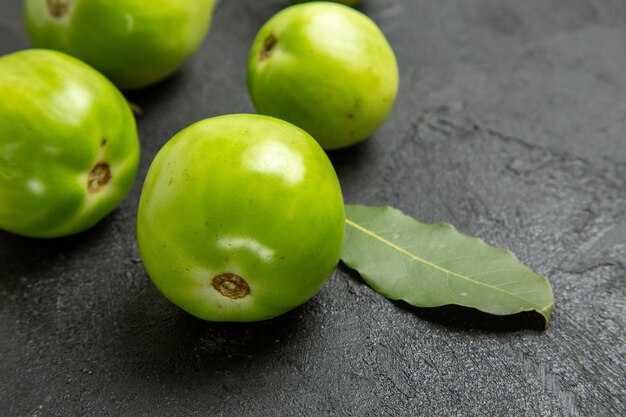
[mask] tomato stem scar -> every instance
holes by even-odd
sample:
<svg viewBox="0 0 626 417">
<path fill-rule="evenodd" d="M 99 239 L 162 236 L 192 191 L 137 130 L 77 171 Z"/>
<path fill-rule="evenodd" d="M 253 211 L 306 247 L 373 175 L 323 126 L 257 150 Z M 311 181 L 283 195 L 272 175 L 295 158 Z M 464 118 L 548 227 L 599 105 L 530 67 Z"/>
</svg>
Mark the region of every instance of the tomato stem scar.
<svg viewBox="0 0 626 417">
<path fill-rule="evenodd" d="M 233 299 L 245 298 L 250 292 L 250 288 L 246 281 L 241 277 L 232 273 L 224 273 L 217 275 L 213 278 L 212 283 L 213 287 L 224 296 Z"/>
<path fill-rule="evenodd" d="M 53 17 L 60 18 L 66 15 L 69 10 L 70 0 L 48 0 L 46 1 L 49 12 Z"/>
<path fill-rule="evenodd" d="M 266 37 L 262 45 L 260 55 L 260 60 L 261 62 L 269 58 L 273 49 L 277 43 L 277 38 L 272 34 L 270 34 L 270 35 Z"/>
<path fill-rule="evenodd" d="M 111 174 L 109 166 L 107 163 L 99 163 L 94 166 L 89 175 L 87 183 L 88 192 L 93 194 L 99 191 L 104 188 L 111 178 Z"/>
</svg>

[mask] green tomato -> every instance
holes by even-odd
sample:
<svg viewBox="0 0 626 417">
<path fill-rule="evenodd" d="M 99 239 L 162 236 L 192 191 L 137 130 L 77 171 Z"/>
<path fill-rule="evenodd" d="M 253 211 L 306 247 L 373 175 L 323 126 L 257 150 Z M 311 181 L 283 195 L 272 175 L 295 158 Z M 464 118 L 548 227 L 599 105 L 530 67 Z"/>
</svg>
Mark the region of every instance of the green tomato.
<svg viewBox="0 0 626 417">
<path fill-rule="evenodd" d="M 44 50 L 27 50 L 0 57 L 0 178 L 0 229 L 31 237 L 57 237 L 77 233 L 94 225 L 118 205 L 131 189 L 138 168 L 139 146 L 134 118 L 124 97 L 105 77 L 84 63 L 62 53 Z"/>
<path fill-rule="evenodd" d="M 146 270 L 156 286 L 169 300 L 191 314 L 205 320 L 238 322 L 263 320 L 279 315 L 303 303 L 315 294 L 329 277 L 338 262 L 343 239 L 344 223 L 344 206 L 339 182 L 330 161 L 318 144 L 304 131 L 284 121 L 260 115 L 229 115 L 201 121 L 180 132 L 161 149 L 150 167 L 141 196 L 137 224 L 138 244 Z"/>
<path fill-rule="evenodd" d="M 310 134 L 326 149 L 342 148 L 363 140 L 379 128 L 392 109 L 398 89 L 398 72 L 396 58 L 389 44 L 376 24 L 363 14 L 349 7 L 328 2 L 316 2 L 288 7 L 269 20 L 260 30 L 251 49 L 248 65 L 248 90 L 259 113 L 281 118 L 302 128 Z"/>
<path fill-rule="evenodd" d="M 337 3 L 339 3 L 350 6 L 355 6 L 361 3 L 361 0 L 330 0 L 328 1 L 333 1 Z M 296 4 L 310 2 L 317 1 L 315 0 L 288 0 L 292 3 Z"/>
<path fill-rule="evenodd" d="M 122 89 L 136 89 L 158 82 L 176 71 L 193 53 L 200 45 L 209 29 L 215 0 L 26 0 L 25 9 L 26 26 L 34 47 L 59 50 L 79 58 L 99 70 Z"/>
</svg>

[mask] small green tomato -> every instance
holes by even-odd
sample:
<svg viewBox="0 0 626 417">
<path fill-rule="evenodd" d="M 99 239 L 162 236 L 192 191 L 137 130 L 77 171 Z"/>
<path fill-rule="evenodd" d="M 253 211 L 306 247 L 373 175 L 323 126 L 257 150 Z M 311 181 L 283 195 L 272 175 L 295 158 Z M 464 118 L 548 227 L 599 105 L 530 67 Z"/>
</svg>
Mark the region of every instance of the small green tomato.
<svg viewBox="0 0 626 417">
<path fill-rule="evenodd" d="M 139 249 L 147 271 L 157 288 L 172 302 L 191 314 L 205 320 L 238 322 L 263 320 L 279 315 L 303 303 L 314 295 L 329 277 L 338 262 L 343 239 L 344 209 L 340 185 L 329 159 L 316 142 L 304 131 L 284 121 L 260 115 L 229 115 L 201 121 L 180 132 L 161 149 L 150 167 L 141 196 L 137 224 Z"/>
<path fill-rule="evenodd" d="M 215 0 L 25 0 L 25 16 L 28 33 L 34 46 L 40 48 L 56 49 L 77 57 L 100 71 L 122 89 L 136 89 L 158 82 L 176 71 L 193 53 L 200 45 L 209 30 Z"/>
<path fill-rule="evenodd" d="M 358 142 L 371 135 L 385 120 L 393 107 L 398 87 L 398 70 L 395 56 L 389 44 L 376 24 L 363 14 L 347 6 L 328 2 L 316 2 L 288 7 L 269 20 L 260 30 L 254 42 L 249 56 L 248 69 L 248 87 L 251 98 L 259 113 L 281 118 L 302 128 L 310 134 L 326 149 L 342 148 Z"/>
<path fill-rule="evenodd" d="M 44 50 L 27 50 L 0 57 L 0 229 L 31 237 L 57 237 L 73 234 L 91 227 L 117 206 L 130 190 L 136 174 L 139 155 L 139 147 L 134 118 L 124 97 L 106 78 L 89 66 L 65 54 Z"/>
</svg>

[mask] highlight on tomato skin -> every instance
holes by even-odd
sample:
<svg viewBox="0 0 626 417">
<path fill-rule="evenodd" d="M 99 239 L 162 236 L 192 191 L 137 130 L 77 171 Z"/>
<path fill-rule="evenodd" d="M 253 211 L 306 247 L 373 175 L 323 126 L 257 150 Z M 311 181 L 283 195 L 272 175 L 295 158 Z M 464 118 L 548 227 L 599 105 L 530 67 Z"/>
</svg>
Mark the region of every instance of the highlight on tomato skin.
<svg viewBox="0 0 626 417">
<path fill-rule="evenodd" d="M 205 38 L 209 30 L 216 1 L 209 0 L 25 0 L 25 21 L 28 34 L 34 47 L 58 50 L 76 57 L 97 69 L 122 89 L 138 89 L 157 83 L 177 71 L 194 53 Z"/>
<path fill-rule="evenodd" d="M 0 167 L 0 229 L 30 237 L 50 238 L 71 235 L 90 228 L 115 208 L 130 191 L 136 175 L 139 158 L 139 144 L 134 117 L 126 100 L 115 86 L 101 74 L 81 61 L 59 52 L 47 50 L 25 50 L 0 57 Z"/>
<path fill-rule="evenodd" d="M 142 260 L 151 279 L 165 297 L 192 315 L 210 321 L 248 322 L 267 319 L 284 313 L 302 304 L 315 295 L 332 273 L 338 262 L 344 236 L 344 209 L 342 193 L 335 171 L 326 154 L 312 137 L 302 130 L 284 121 L 265 116 L 240 114 L 223 116 L 201 121 L 183 130 L 166 143 L 151 164 L 141 195 L 137 223 L 137 237 Z"/>
</svg>

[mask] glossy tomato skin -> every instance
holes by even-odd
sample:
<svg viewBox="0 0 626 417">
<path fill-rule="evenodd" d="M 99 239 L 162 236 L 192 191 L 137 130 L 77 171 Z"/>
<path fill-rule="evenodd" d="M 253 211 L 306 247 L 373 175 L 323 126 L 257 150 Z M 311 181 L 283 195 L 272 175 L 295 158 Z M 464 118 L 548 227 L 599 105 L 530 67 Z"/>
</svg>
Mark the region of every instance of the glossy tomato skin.
<svg viewBox="0 0 626 417">
<path fill-rule="evenodd" d="M 363 14 L 347 6 L 328 2 L 312 2 L 288 7 L 271 18 L 260 30 L 255 39 L 249 55 L 247 76 L 249 93 L 258 112 L 288 121 L 302 128 L 310 134 L 326 149 L 342 148 L 356 143 L 368 137 L 377 130 L 391 112 L 398 91 L 398 69 L 394 52 L 383 34 L 373 21 Z"/>
<path fill-rule="evenodd" d="M 27 236 L 48 238 L 70 235 L 91 227 L 117 206 L 130 190 L 136 174 L 139 155 L 139 145 L 134 118 L 127 102 L 114 85 L 94 69 L 75 59 L 59 52 L 44 50 L 27 50 L 0 57 L 0 178 L 0 229 Z"/>
<path fill-rule="evenodd" d="M 178 133 L 160 151 L 150 167 L 140 200 L 137 228 L 139 248 L 147 272 L 160 291 L 171 301 L 194 316 L 210 321 L 257 321 L 277 316 L 303 303 L 314 295 L 329 277 L 338 262 L 343 239 L 344 209 L 340 186 L 332 165 L 319 145 L 304 131 L 284 121 L 257 115 L 228 115 L 201 121 Z M 220 287 L 219 277 L 230 281 Z"/>
<path fill-rule="evenodd" d="M 122 89 L 138 89 L 155 83 L 174 73 L 193 53 L 200 45 L 209 30 L 215 0 L 25 0 L 25 17 L 28 34 L 35 47 L 59 50 L 79 58 L 103 73 Z"/>
</svg>

